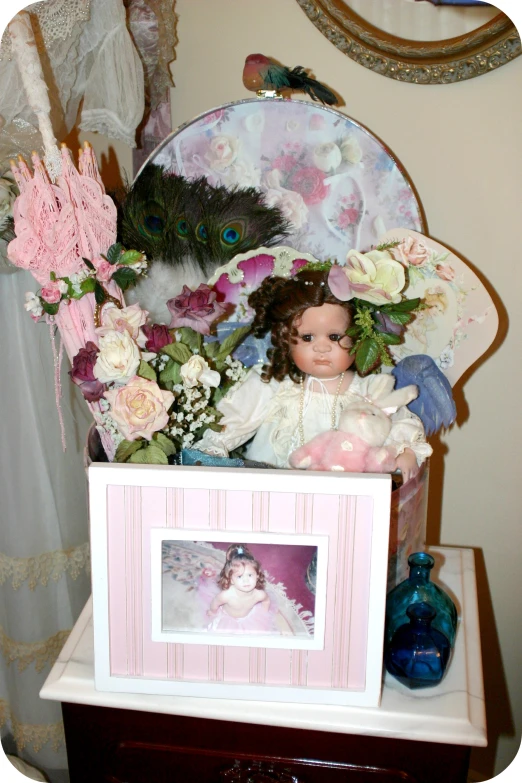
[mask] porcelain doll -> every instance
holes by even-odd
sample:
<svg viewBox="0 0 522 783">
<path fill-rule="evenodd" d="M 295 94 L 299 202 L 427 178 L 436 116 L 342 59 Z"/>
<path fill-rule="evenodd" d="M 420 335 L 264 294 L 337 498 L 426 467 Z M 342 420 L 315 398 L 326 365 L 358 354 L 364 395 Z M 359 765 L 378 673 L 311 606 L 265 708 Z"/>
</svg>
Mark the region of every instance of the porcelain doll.
<svg viewBox="0 0 522 783">
<path fill-rule="evenodd" d="M 219 421 L 223 428 L 219 433 L 208 429 L 195 448 L 215 456 L 226 457 L 232 451 L 246 442 L 246 458 L 288 469 L 290 454 L 320 433 L 337 429 L 341 412 L 351 404 L 365 399 L 372 402 L 389 393 L 389 376 L 377 374 L 360 377 L 352 367 L 355 358 L 350 352 L 351 342 L 346 332 L 353 319 L 353 306 L 350 301 L 341 301 L 333 295 L 328 285 L 328 271 L 305 268 L 292 278 L 268 277 L 250 296 L 248 301 L 255 313 L 251 329 L 257 338 L 271 332 L 272 348 L 268 354 L 268 365 L 252 368 L 244 381 L 220 401 L 218 408 L 224 417 Z M 426 442 L 422 421 L 404 406 L 391 415 L 392 426 L 384 445 L 395 448 L 395 470 L 401 470 L 404 482 L 415 476 L 423 462 L 433 451 Z"/>
</svg>

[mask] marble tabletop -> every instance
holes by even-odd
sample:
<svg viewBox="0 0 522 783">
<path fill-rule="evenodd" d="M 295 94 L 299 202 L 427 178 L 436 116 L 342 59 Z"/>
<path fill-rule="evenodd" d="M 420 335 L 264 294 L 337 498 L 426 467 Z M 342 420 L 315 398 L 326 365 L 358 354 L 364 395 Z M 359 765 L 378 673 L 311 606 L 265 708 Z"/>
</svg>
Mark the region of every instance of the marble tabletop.
<svg viewBox="0 0 522 783">
<path fill-rule="evenodd" d="M 95 690 L 94 680 L 92 603 L 90 598 L 40 692 L 41 698 L 65 702 L 176 715 L 351 734 L 474 746 L 483 746 L 487 744 L 474 557 L 472 549 L 432 547 L 428 550 L 437 559 L 432 578 L 448 591 L 457 605 L 460 619 L 454 652 L 444 680 L 436 687 L 411 691 L 386 673 L 380 707 L 374 708 L 307 704 L 243 701 L 241 711 L 237 709 L 237 700 L 103 692 Z"/>
</svg>

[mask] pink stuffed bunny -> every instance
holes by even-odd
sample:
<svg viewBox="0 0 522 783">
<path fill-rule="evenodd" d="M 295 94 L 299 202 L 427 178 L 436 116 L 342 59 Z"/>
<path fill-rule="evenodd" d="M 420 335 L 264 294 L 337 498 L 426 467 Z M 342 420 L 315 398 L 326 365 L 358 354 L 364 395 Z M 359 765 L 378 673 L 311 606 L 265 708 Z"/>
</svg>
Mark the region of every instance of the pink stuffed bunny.
<svg viewBox="0 0 522 783">
<path fill-rule="evenodd" d="M 363 400 L 354 403 L 341 412 L 338 430 L 321 433 L 292 453 L 289 459 L 290 465 L 294 468 L 325 471 L 368 472 L 393 472 L 396 468 L 396 447 L 384 445 L 392 426 L 390 414 L 417 397 L 418 391 L 416 386 L 411 385 L 391 392 L 373 402 Z M 395 379 L 391 378 L 389 382 L 393 385 Z"/>
</svg>

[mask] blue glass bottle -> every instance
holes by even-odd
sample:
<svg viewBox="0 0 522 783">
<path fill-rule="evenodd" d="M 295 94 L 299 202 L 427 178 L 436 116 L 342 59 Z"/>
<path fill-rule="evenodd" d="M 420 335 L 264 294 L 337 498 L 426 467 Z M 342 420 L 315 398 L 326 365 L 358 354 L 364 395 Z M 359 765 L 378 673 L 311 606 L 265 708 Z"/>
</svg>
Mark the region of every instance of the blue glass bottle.
<svg viewBox="0 0 522 783">
<path fill-rule="evenodd" d="M 423 552 L 411 554 L 408 560 L 410 570 L 409 577 L 398 585 L 388 594 L 386 604 L 385 647 L 390 642 L 396 630 L 408 621 L 406 610 L 409 605 L 419 602 L 429 603 L 437 612 L 432 626 L 445 635 L 453 648 L 455 640 L 457 625 L 457 611 L 455 605 L 449 595 L 441 588 L 430 580 L 430 572 L 434 565 L 434 559 L 430 554 Z"/>
<path fill-rule="evenodd" d="M 408 687 L 412 689 L 435 686 L 441 682 L 447 667 L 451 652 L 451 646 L 446 636 L 431 625 L 437 613 L 429 603 L 417 602 L 409 606 L 406 611 L 409 622 L 400 626 L 395 632 L 385 652 L 384 660 L 387 671 Z"/>
</svg>

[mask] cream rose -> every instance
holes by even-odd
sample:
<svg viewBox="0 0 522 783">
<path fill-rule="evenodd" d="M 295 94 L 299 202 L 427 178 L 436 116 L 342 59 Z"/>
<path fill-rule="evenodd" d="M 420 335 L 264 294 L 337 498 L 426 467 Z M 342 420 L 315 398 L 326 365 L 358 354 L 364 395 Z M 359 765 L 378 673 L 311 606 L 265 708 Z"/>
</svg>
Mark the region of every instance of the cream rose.
<svg viewBox="0 0 522 783">
<path fill-rule="evenodd" d="M 406 237 L 397 245 L 390 249 L 392 256 L 406 266 L 410 265 L 417 266 L 423 266 L 426 262 L 430 260 L 431 252 L 425 243 L 413 237 Z"/>
<path fill-rule="evenodd" d="M 239 151 L 239 139 L 231 136 L 221 135 L 211 139 L 209 146 L 205 154 L 205 158 L 212 169 L 216 171 L 221 171 L 229 167 L 235 160 Z"/>
<path fill-rule="evenodd" d="M 169 419 L 168 411 L 174 400 L 173 392 L 161 390 L 155 382 L 134 376 L 125 387 L 105 392 L 105 396 L 111 407 L 110 414 L 124 438 L 131 441 L 141 437 L 150 441 L 154 433 L 166 426 Z"/>
<path fill-rule="evenodd" d="M 102 336 L 107 334 L 111 331 L 123 332 L 127 331 L 133 340 L 138 340 L 141 336 L 140 327 L 146 324 L 148 312 L 141 309 L 138 303 L 121 309 L 114 305 L 109 304 L 102 308 L 101 319 L 101 326 L 96 329 L 97 333 Z"/>
<path fill-rule="evenodd" d="M 208 387 L 217 387 L 220 382 L 220 374 L 216 371 L 211 370 L 205 359 L 199 355 L 193 355 L 186 363 L 181 366 L 180 371 L 183 382 L 187 387 L 192 388 L 199 384 Z"/>
<path fill-rule="evenodd" d="M 313 161 L 315 166 L 322 171 L 326 173 L 330 173 L 336 170 L 342 162 L 342 156 L 341 151 L 337 145 L 333 142 L 329 142 L 318 145 L 313 152 Z"/>
<path fill-rule="evenodd" d="M 345 272 L 355 293 L 356 297 L 377 305 L 383 305 L 391 302 L 398 303 L 401 299 L 401 292 L 405 285 L 405 274 L 403 265 L 393 259 L 389 252 L 376 250 L 363 254 L 351 249 L 348 254 L 345 268 Z"/>
<path fill-rule="evenodd" d="M 289 222 L 294 230 L 300 229 L 306 224 L 308 217 L 308 208 L 300 194 L 296 192 L 283 189 L 274 189 L 276 188 L 265 191 L 264 198 L 265 205 L 270 207 L 277 206 L 282 214 Z"/>
<path fill-rule="evenodd" d="M 362 160 L 362 151 L 357 139 L 353 136 L 348 136 L 342 139 L 340 148 L 342 159 L 349 163 L 356 164 Z"/>
<path fill-rule="evenodd" d="M 221 183 L 228 187 L 236 186 L 243 187 L 258 187 L 261 180 L 261 173 L 259 169 L 254 166 L 251 162 L 243 160 L 238 160 L 232 164 L 220 178 Z"/>
<path fill-rule="evenodd" d="M 125 384 L 135 375 L 140 363 L 140 350 L 126 329 L 122 332 L 112 330 L 100 337 L 99 344 L 100 351 L 93 369 L 94 376 L 103 383 L 117 382 Z"/>
<path fill-rule="evenodd" d="M 257 132 L 259 133 L 263 130 L 265 122 L 265 115 L 260 111 L 248 115 L 244 118 L 243 122 L 245 129 L 249 132 Z"/>
</svg>

